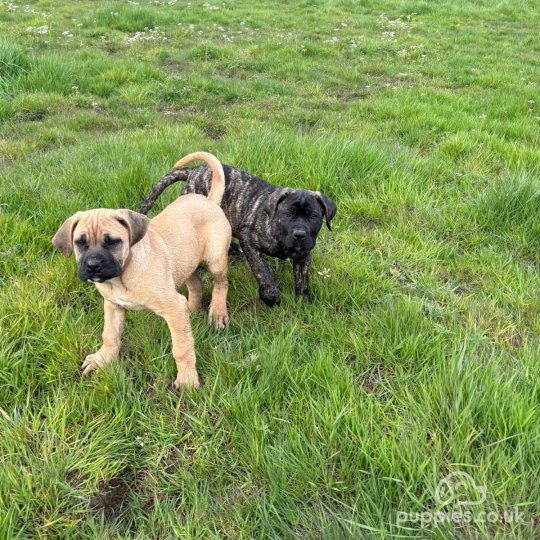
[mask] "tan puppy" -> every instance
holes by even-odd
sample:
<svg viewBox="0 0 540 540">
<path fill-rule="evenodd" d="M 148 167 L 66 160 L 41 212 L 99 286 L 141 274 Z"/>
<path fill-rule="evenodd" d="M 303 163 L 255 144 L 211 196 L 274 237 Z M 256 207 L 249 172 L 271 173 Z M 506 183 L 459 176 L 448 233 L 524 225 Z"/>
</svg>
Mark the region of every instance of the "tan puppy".
<svg viewBox="0 0 540 540">
<path fill-rule="evenodd" d="M 104 319 L 103 344 L 97 352 L 87 356 L 81 368 L 86 374 L 115 359 L 119 353 L 126 309 L 150 309 L 165 319 L 172 334 L 172 351 L 177 367 L 175 386 L 199 386 L 194 347 L 188 310 L 195 311 L 201 307 L 202 285 L 196 269 L 204 261 L 213 277 L 214 283 L 208 321 L 222 329 L 228 322 L 226 299 L 228 286 L 227 275 L 227 256 L 231 238 L 231 227 L 219 205 L 225 189 L 223 167 L 214 155 L 204 152 L 197 152 L 184 157 L 174 166 L 177 168 L 193 160 L 205 160 L 212 169 L 212 188 L 207 198 L 201 195 L 193 194 L 181 196 L 151 220 L 141 214 L 125 209 L 96 209 L 77 213 L 65 221 L 51 241 L 66 257 L 75 252 L 80 280 L 93 281 L 104 298 Z M 176 290 L 185 283 L 188 287 L 189 301 Z"/>
</svg>

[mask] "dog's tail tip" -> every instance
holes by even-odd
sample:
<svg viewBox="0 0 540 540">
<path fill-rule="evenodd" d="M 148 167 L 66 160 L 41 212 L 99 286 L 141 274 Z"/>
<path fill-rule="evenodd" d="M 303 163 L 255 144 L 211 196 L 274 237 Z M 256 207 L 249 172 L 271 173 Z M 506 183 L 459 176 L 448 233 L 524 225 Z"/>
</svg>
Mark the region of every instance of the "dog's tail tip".
<svg viewBox="0 0 540 540">
<path fill-rule="evenodd" d="M 186 164 L 192 161 L 201 160 L 206 162 L 210 164 L 210 162 L 219 162 L 216 156 L 209 152 L 203 151 L 198 151 L 189 154 L 180 159 L 174 166 L 173 170 L 180 168 Z"/>
<path fill-rule="evenodd" d="M 210 167 L 212 171 L 212 178 L 211 187 L 207 197 L 210 201 L 220 205 L 222 200 L 225 189 L 225 177 L 222 164 L 221 163 L 216 156 L 208 152 L 201 151 L 186 155 L 175 164 L 174 168 L 175 170 L 192 161 L 198 160 L 205 161 Z"/>
</svg>

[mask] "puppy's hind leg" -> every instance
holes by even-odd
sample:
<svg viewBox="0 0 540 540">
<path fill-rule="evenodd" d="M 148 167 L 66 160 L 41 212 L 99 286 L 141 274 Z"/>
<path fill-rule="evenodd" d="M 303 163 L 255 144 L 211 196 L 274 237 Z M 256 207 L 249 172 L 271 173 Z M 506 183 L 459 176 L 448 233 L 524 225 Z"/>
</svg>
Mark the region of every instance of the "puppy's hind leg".
<svg viewBox="0 0 540 540">
<path fill-rule="evenodd" d="M 177 369 L 177 377 L 173 385 L 178 389 L 180 386 L 193 387 L 197 388 L 200 386 L 198 374 L 196 368 L 196 361 L 194 343 L 189 316 L 187 301 L 185 297 L 175 291 L 171 297 L 165 299 L 161 298 L 156 306 L 151 308 L 157 313 L 165 319 L 170 330 L 172 339 L 172 353 L 176 363 Z"/>
<path fill-rule="evenodd" d="M 227 277 L 228 261 L 228 250 L 231 243 L 232 233 L 230 225 L 223 213 L 221 216 L 216 216 L 209 231 L 208 240 L 205 251 L 204 259 L 207 263 L 208 267 L 213 279 L 213 285 L 211 302 L 209 312 L 209 324 L 214 325 L 219 329 L 225 328 L 229 321 L 227 306 L 228 281 Z"/>
<path fill-rule="evenodd" d="M 227 295 L 228 289 L 227 266 L 227 251 L 225 250 L 224 255 L 218 259 L 209 261 L 208 268 L 213 278 L 213 283 L 212 296 L 209 313 L 209 325 L 213 324 L 219 329 L 223 329 L 227 325 L 229 320 L 227 308 Z"/>
<path fill-rule="evenodd" d="M 197 269 L 195 271 L 186 281 L 186 285 L 188 289 L 188 307 L 190 312 L 194 312 L 198 311 L 201 307 L 202 299 L 202 283 Z"/>
</svg>

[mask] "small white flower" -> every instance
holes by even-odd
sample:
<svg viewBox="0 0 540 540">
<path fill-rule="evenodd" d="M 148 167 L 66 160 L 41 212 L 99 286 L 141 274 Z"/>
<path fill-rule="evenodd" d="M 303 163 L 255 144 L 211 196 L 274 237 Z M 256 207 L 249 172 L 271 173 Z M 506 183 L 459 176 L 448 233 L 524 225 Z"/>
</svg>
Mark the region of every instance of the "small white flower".
<svg viewBox="0 0 540 540">
<path fill-rule="evenodd" d="M 482 114 L 478 117 L 482 120 L 484 120 L 488 117 L 487 116 L 486 114 Z"/>
<path fill-rule="evenodd" d="M 320 276 L 324 279 L 326 279 L 330 277 L 330 268 L 325 268 L 321 271 L 319 271 L 317 272 L 319 276 Z"/>
</svg>

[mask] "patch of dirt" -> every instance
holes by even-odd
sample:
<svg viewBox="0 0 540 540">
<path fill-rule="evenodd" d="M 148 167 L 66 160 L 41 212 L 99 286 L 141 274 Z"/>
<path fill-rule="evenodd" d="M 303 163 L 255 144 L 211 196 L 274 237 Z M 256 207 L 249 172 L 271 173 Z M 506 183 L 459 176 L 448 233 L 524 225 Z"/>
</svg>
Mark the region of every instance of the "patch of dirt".
<svg viewBox="0 0 540 540">
<path fill-rule="evenodd" d="M 362 387 L 366 393 L 373 394 L 377 393 L 380 388 L 380 384 L 383 379 L 384 373 L 383 368 L 379 365 L 375 365 L 362 374 L 359 378 L 359 383 Z"/>
<path fill-rule="evenodd" d="M 102 511 L 107 519 L 111 519 L 119 514 L 128 497 L 129 488 L 126 482 L 119 477 L 103 480 L 98 487 L 98 492 L 89 499 L 89 505 L 91 509 L 97 512 Z"/>
<path fill-rule="evenodd" d="M 461 284 L 454 288 L 453 293 L 457 296 L 463 296 L 470 292 L 470 287 L 469 287 L 465 284 Z"/>
</svg>

